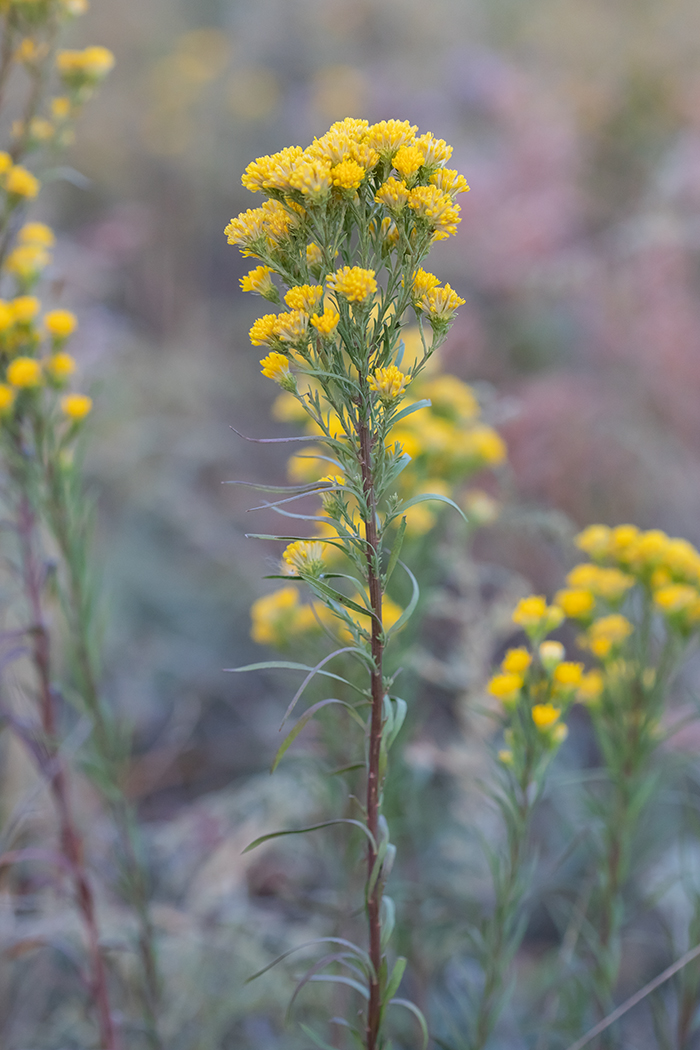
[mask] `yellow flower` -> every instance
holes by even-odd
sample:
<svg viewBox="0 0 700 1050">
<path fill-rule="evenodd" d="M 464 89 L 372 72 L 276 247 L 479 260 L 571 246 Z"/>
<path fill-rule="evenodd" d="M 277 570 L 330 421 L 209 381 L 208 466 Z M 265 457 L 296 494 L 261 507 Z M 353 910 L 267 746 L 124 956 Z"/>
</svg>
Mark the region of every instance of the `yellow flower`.
<svg viewBox="0 0 700 1050">
<path fill-rule="evenodd" d="M 262 374 L 266 377 L 272 379 L 281 385 L 289 381 L 291 377 L 288 358 L 283 354 L 273 351 L 260 361 Z"/>
<path fill-rule="evenodd" d="M 595 598 L 591 592 L 581 588 L 571 588 L 558 591 L 554 599 L 555 604 L 561 608 L 566 616 L 574 619 L 587 617 L 593 611 L 595 604 Z"/>
<path fill-rule="evenodd" d="M 269 245 L 274 246 L 285 237 L 296 221 L 290 212 L 278 201 L 271 200 L 265 202 L 260 208 L 250 209 L 240 214 L 228 224 L 224 231 L 229 244 L 237 244 L 244 255 L 255 254 L 254 249 Z"/>
<path fill-rule="evenodd" d="M 500 749 L 497 754 L 498 759 L 502 764 L 507 765 L 512 765 L 514 758 L 513 753 L 511 749 Z"/>
<path fill-rule="evenodd" d="M 402 396 L 409 381 L 408 377 L 401 372 L 394 364 L 384 368 L 377 369 L 374 374 L 367 379 L 370 390 L 379 394 L 380 399 L 387 404 Z"/>
<path fill-rule="evenodd" d="M 407 121 L 392 120 L 382 121 L 367 128 L 364 139 L 365 143 L 377 152 L 382 158 L 391 159 L 402 146 L 411 144 L 414 140 L 417 127 L 412 125 Z"/>
<path fill-rule="evenodd" d="M 414 303 L 421 299 L 430 292 L 439 286 L 440 282 L 437 277 L 421 268 L 414 273 L 412 287 Z"/>
<path fill-rule="evenodd" d="M 10 305 L 16 322 L 22 324 L 28 324 L 36 317 L 41 307 L 39 300 L 33 296 L 20 296 L 11 301 Z"/>
<path fill-rule="evenodd" d="M 503 672 L 510 673 L 520 674 L 528 669 L 532 661 L 532 656 L 530 652 L 522 646 L 508 650 L 501 664 Z"/>
<path fill-rule="evenodd" d="M 429 132 L 415 139 L 415 145 L 420 148 L 425 155 L 425 166 L 442 165 L 452 156 L 453 148 L 447 144 L 444 140 L 436 138 Z"/>
<path fill-rule="evenodd" d="M 375 201 L 383 205 L 394 214 L 400 213 L 405 207 L 408 201 L 408 190 L 404 182 L 399 181 L 390 176 L 383 184 L 377 192 L 375 196 Z"/>
<path fill-rule="evenodd" d="M 672 584 L 654 591 L 654 603 L 665 617 L 671 620 L 677 619 L 683 621 L 685 626 L 697 623 L 700 618 L 700 593 L 697 588 L 687 584 Z"/>
<path fill-rule="evenodd" d="M 449 195 L 443 192 L 433 185 L 417 187 L 410 191 L 408 205 L 416 212 L 416 216 L 426 222 L 430 229 L 434 230 L 436 234 L 435 239 L 443 239 L 456 233 L 457 226 L 461 221 L 459 214 L 461 209 L 452 199 Z"/>
<path fill-rule="evenodd" d="M 529 634 L 546 633 L 558 627 L 564 618 L 562 611 L 555 606 L 548 606 L 545 598 L 540 595 L 533 595 L 520 600 L 512 615 L 513 622 L 524 628 Z"/>
<path fill-rule="evenodd" d="M 597 559 L 605 558 L 609 554 L 611 543 L 611 531 L 608 526 L 596 524 L 589 526 L 574 538 L 577 546 L 592 558 Z"/>
<path fill-rule="evenodd" d="M 37 245 L 46 248 L 51 248 L 55 242 L 55 237 L 53 232 L 49 226 L 41 222 L 33 221 L 25 224 L 20 228 L 17 239 L 22 244 Z"/>
<path fill-rule="evenodd" d="M 416 307 L 428 315 L 428 320 L 444 322 L 451 320 L 459 306 L 463 305 L 465 301 L 447 284 L 443 287 L 437 287 L 423 295 L 416 303 Z"/>
<path fill-rule="evenodd" d="M 415 145 L 406 145 L 400 147 L 397 151 L 393 159 L 393 166 L 404 179 L 409 179 L 416 174 L 425 163 L 426 159 L 425 153 Z"/>
<path fill-rule="evenodd" d="M 4 332 L 13 325 L 15 318 L 14 312 L 10 304 L 0 299 L 0 333 Z"/>
<path fill-rule="evenodd" d="M 44 323 L 47 329 L 56 342 L 63 342 L 74 332 L 77 326 L 77 319 L 74 313 L 65 309 L 56 309 L 46 314 L 44 318 Z"/>
<path fill-rule="evenodd" d="M 300 541 L 289 543 L 282 556 L 285 570 L 294 574 L 315 576 L 324 571 L 324 552 L 326 545 L 318 541 Z"/>
<path fill-rule="evenodd" d="M 75 421 L 80 421 L 88 415 L 92 407 L 92 400 L 89 396 L 77 393 L 73 393 L 65 396 L 61 400 L 61 408 L 65 415 Z"/>
<path fill-rule="evenodd" d="M 114 66 L 115 59 L 113 53 L 103 46 L 89 46 L 83 50 L 67 50 L 59 51 L 56 57 L 56 66 L 63 79 L 67 82 L 76 86 L 88 82 L 96 82 L 104 78 Z"/>
<path fill-rule="evenodd" d="M 315 313 L 311 316 L 310 321 L 311 325 L 316 329 L 321 336 L 327 337 L 331 335 L 337 326 L 340 316 L 336 310 L 329 306 L 327 306 L 322 315 Z"/>
<path fill-rule="evenodd" d="M 251 342 L 254 346 L 269 345 L 275 342 L 279 338 L 278 334 L 279 326 L 278 319 L 276 314 L 267 314 L 262 317 L 257 319 L 250 330 L 249 334 Z"/>
<path fill-rule="evenodd" d="M 16 395 L 14 390 L 6 384 L 0 382 L 0 416 L 7 415 L 11 409 L 14 403 Z"/>
<path fill-rule="evenodd" d="M 9 253 L 4 267 L 7 272 L 13 274 L 22 281 L 32 282 L 50 263 L 51 257 L 45 248 L 36 244 L 19 244 Z"/>
<path fill-rule="evenodd" d="M 604 659 L 613 654 L 632 632 L 633 627 L 629 620 L 620 614 L 611 614 L 596 621 L 591 625 L 583 641 L 598 658 Z"/>
<path fill-rule="evenodd" d="M 305 197 L 309 197 L 312 201 L 319 202 L 327 197 L 331 188 L 331 168 L 327 161 L 307 158 L 296 165 L 289 178 L 289 186 L 298 191 Z"/>
<path fill-rule="evenodd" d="M 351 302 L 363 302 L 370 296 L 375 294 L 377 290 L 377 284 L 374 270 L 346 266 L 330 275 L 327 282 L 328 288 L 335 291 L 336 295 L 340 296 Z"/>
<path fill-rule="evenodd" d="M 507 707 L 513 705 L 517 700 L 524 683 L 524 679 L 520 674 L 514 673 L 504 673 L 493 676 L 489 682 L 487 687 L 490 694 L 500 700 Z"/>
<path fill-rule="evenodd" d="M 36 197 L 40 189 L 41 184 L 35 176 L 22 166 L 14 165 L 5 176 L 4 185 L 7 193 L 12 196 L 21 197 L 32 199 Z"/>
<path fill-rule="evenodd" d="M 366 175 L 366 171 L 364 167 L 356 161 L 352 159 L 347 159 L 342 161 L 333 168 L 331 172 L 331 177 L 332 185 L 346 191 L 352 191 L 357 189 L 361 184 Z"/>
<path fill-rule="evenodd" d="M 583 674 L 583 665 L 580 663 L 576 663 L 568 661 L 563 661 L 554 668 L 553 677 L 555 684 L 565 690 L 577 688 L 581 682 Z"/>
<path fill-rule="evenodd" d="M 47 371 L 57 380 L 62 381 L 66 379 L 76 371 L 76 364 L 74 358 L 69 354 L 65 352 L 60 352 L 49 357 L 45 364 Z"/>
<path fill-rule="evenodd" d="M 469 191 L 469 187 L 464 177 L 455 170 L 442 168 L 433 173 L 430 177 L 429 182 L 434 185 L 443 192 L 448 194 L 453 197 L 458 193 Z"/>
<path fill-rule="evenodd" d="M 561 715 L 561 709 L 550 703 L 535 704 L 532 709 L 532 718 L 535 725 L 540 732 L 546 732 L 552 728 L 559 719 Z"/>
<path fill-rule="evenodd" d="M 602 674 L 599 670 L 595 669 L 588 672 L 582 676 L 577 689 L 577 698 L 579 702 L 592 706 L 597 703 L 604 689 L 604 679 Z"/>
<path fill-rule="evenodd" d="M 258 294 L 272 301 L 279 301 L 279 294 L 271 279 L 272 270 L 270 267 L 261 265 L 251 270 L 247 275 L 240 279 L 240 286 L 243 291 Z"/>
<path fill-rule="evenodd" d="M 9 365 L 7 369 L 7 380 L 13 386 L 19 388 L 32 388 L 40 385 L 42 376 L 40 363 L 33 358 L 21 356 L 14 359 Z"/>
<path fill-rule="evenodd" d="M 12 166 L 12 158 L 10 154 L 5 151 L 0 151 L 0 175 L 4 175 Z"/>
<path fill-rule="evenodd" d="M 285 303 L 293 310 L 302 311 L 308 314 L 314 313 L 317 309 L 323 297 L 323 288 L 319 285 L 302 285 L 291 288 L 284 296 Z"/>
<path fill-rule="evenodd" d="M 279 314 L 277 318 L 277 327 L 276 332 L 277 336 L 281 341 L 296 344 L 306 342 L 309 321 L 309 317 L 306 312 L 298 309 L 285 313 Z"/>
<path fill-rule="evenodd" d="M 261 190 L 280 189 L 285 190 L 289 188 L 289 178 L 296 164 L 301 158 L 304 152 L 301 147 L 291 146 L 271 156 L 266 155 L 258 158 L 247 166 L 241 180 L 244 187 L 252 192 L 256 192 Z"/>
</svg>

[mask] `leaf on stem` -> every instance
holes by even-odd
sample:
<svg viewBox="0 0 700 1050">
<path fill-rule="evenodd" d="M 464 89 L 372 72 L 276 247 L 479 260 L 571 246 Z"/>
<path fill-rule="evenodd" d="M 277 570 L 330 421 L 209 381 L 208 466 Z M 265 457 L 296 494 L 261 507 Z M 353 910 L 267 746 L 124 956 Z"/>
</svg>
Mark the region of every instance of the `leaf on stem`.
<svg viewBox="0 0 700 1050">
<path fill-rule="evenodd" d="M 271 767 L 271 773 L 274 772 L 285 753 L 309 721 L 322 709 L 331 705 L 339 705 L 348 710 L 351 716 L 364 731 L 365 723 L 350 704 L 341 700 L 330 698 L 318 702 L 311 707 L 303 714 L 284 740 L 276 754 Z"/>
<path fill-rule="evenodd" d="M 416 1018 L 420 1026 L 422 1034 L 422 1050 L 427 1050 L 429 1038 L 427 1023 L 421 1010 L 413 1003 L 409 1000 L 398 998 L 393 998 L 389 1000 L 388 1005 L 395 1005 L 400 1006 L 410 1011 Z"/>
<path fill-rule="evenodd" d="M 263 843 L 272 839 L 289 835 L 304 834 L 316 830 L 335 825 L 344 824 L 352 825 L 359 828 L 367 837 L 376 852 L 376 843 L 373 835 L 366 825 L 360 821 L 349 818 L 337 818 L 300 829 L 294 829 L 282 830 L 274 832 L 261 836 L 248 845 L 242 852 L 243 854 L 247 853 Z"/>
</svg>

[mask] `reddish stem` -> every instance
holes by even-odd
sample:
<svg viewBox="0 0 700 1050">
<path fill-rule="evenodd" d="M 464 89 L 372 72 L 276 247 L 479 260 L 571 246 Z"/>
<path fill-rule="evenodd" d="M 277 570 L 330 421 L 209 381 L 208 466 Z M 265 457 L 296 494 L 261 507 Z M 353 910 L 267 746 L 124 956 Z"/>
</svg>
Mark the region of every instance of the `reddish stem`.
<svg viewBox="0 0 700 1050">
<path fill-rule="evenodd" d="M 370 605 L 372 610 L 371 649 L 373 664 L 371 675 L 372 706 L 369 743 L 367 789 L 367 827 L 378 844 L 381 787 L 380 780 L 380 765 L 383 717 L 383 697 L 384 693 L 382 663 L 383 654 L 382 593 L 381 582 L 378 575 L 379 553 L 376 518 L 376 504 L 371 465 L 372 442 L 367 424 L 363 423 L 359 428 L 360 458 L 364 490 L 369 512 L 365 523 L 366 551 Z M 380 914 L 383 888 L 381 877 L 377 877 L 367 900 L 367 909 L 369 933 L 369 954 L 375 972 L 370 981 L 366 1036 L 367 1050 L 376 1050 L 381 1020 L 381 993 L 379 978 L 382 959 Z M 376 847 L 369 841 L 367 857 L 368 884 L 372 877 L 377 857 Z"/>
<path fill-rule="evenodd" d="M 85 925 L 92 974 L 90 983 L 98 1017 L 101 1050 L 118 1050 L 117 1036 L 110 1008 L 106 971 L 100 947 L 94 897 L 85 866 L 83 844 L 71 807 L 67 772 L 56 743 L 56 713 L 55 696 L 51 683 L 50 637 L 43 617 L 42 600 L 42 570 L 34 548 L 36 520 L 28 498 L 24 494 L 20 501 L 17 526 L 20 544 L 23 581 L 32 620 L 33 660 L 39 682 L 39 697 L 42 727 L 48 751 L 49 780 L 59 819 L 61 849 L 71 869 L 76 900 Z"/>
</svg>

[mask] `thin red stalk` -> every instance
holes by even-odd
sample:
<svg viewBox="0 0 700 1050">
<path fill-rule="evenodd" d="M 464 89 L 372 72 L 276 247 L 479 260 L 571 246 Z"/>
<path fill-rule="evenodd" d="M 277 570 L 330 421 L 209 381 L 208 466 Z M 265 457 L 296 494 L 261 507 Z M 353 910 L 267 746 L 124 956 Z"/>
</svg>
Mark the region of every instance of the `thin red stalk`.
<svg viewBox="0 0 700 1050">
<path fill-rule="evenodd" d="M 42 725 L 50 755 L 50 784 L 59 819 L 61 849 L 71 869 L 76 899 L 86 929 L 91 970 L 91 987 L 98 1017 L 101 1050 L 118 1050 L 117 1038 L 110 1007 L 105 966 L 100 947 L 94 897 L 85 866 L 82 840 L 75 821 L 70 801 L 67 773 L 56 745 L 56 722 L 55 697 L 51 682 L 51 663 L 49 634 L 43 617 L 41 568 L 34 550 L 35 517 L 27 496 L 22 495 L 20 502 L 17 521 L 24 587 L 32 619 L 33 659 L 39 682 L 39 696 Z"/>
<path fill-rule="evenodd" d="M 382 590 L 378 572 L 379 556 L 376 517 L 376 503 L 371 464 L 371 439 L 368 425 L 363 421 L 359 431 L 362 478 L 369 511 L 365 526 L 366 548 L 370 605 L 372 610 L 371 649 L 373 664 L 371 675 L 372 708 L 369 740 L 367 790 L 367 826 L 377 844 L 378 841 L 380 808 L 380 764 L 383 716 L 383 680 L 382 663 L 383 653 Z M 382 879 L 377 877 L 367 900 L 367 908 L 369 935 L 369 952 L 374 971 L 370 984 L 366 1034 L 367 1050 L 376 1050 L 381 1018 L 381 993 L 379 978 L 382 959 L 380 914 L 382 895 Z M 377 857 L 376 848 L 369 842 L 367 858 L 368 886 L 372 877 Z"/>
</svg>

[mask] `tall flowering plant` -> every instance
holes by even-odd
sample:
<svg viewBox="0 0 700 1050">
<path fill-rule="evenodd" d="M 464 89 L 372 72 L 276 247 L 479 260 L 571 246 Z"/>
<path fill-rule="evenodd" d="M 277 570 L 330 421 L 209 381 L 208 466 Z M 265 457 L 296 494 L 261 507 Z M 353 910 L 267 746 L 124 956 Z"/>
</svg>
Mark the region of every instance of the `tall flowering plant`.
<svg viewBox="0 0 700 1050">
<path fill-rule="evenodd" d="M 58 831 L 56 848 L 15 848 L 11 829 L 0 850 L 0 867 L 40 862 L 65 879 L 82 924 L 87 957 L 80 967 L 103 1050 L 116 1050 L 120 1042 L 109 976 L 102 943 L 94 883 L 72 797 L 72 772 L 62 745 L 64 699 L 70 699 L 89 728 L 89 740 L 82 752 L 83 762 L 107 800 L 118 829 L 121 888 L 139 917 L 138 951 L 142 966 L 143 1028 L 150 1046 L 159 1047 L 155 1013 L 158 984 L 143 870 L 135 843 L 133 813 L 121 790 L 124 742 L 101 694 L 99 648 L 96 637 L 95 588 L 89 553 L 92 513 L 84 491 L 79 453 L 84 424 L 93 406 L 90 396 L 72 389 L 78 366 L 69 349 L 78 318 L 61 304 L 43 301 L 42 275 L 52 266 L 53 231 L 42 222 L 28 221 L 27 208 L 40 192 L 47 160 L 72 141 L 76 116 L 115 63 L 110 50 L 100 46 L 62 51 L 58 45 L 65 24 L 88 9 L 87 0 L 0 0 L 0 107 L 5 117 L 16 106 L 0 158 L 0 319 L 0 465 L 4 522 L 3 553 L 11 567 L 8 579 L 16 584 L 7 613 L 13 628 L 2 633 L 4 677 L 13 656 L 27 655 L 32 671 L 22 681 L 22 693 L 35 701 L 35 715 L 21 718 L 4 696 L 0 717 L 23 740 L 51 790 Z"/>
<path fill-rule="evenodd" d="M 323 977 L 352 987 L 359 997 L 361 1024 L 345 1022 L 359 1046 L 374 1050 L 389 1046 L 386 1027 L 388 1007 L 401 1006 L 414 1013 L 427 1042 L 426 1022 L 415 1004 L 397 996 L 406 962 L 400 958 L 390 965 L 389 944 L 394 921 L 394 904 L 384 892 L 395 852 L 381 807 L 389 753 L 404 720 L 407 704 L 395 693 L 385 657 L 387 647 L 415 609 L 419 590 L 412 572 L 400 559 L 408 510 L 430 500 L 453 503 L 444 493 L 402 491 L 400 477 L 412 459 L 403 442 L 391 436 L 392 429 L 431 403 L 412 397 L 412 386 L 446 335 L 462 298 L 422 267 L 433 244 L 455 233 L 460 218 L 456 195 L 468 189 L 464 177 L 446 166 L 452 147 L 404 121 L 390 120 L 371 125 L 365 120 L 345 119 L 304 150 L 294 146 L 252 162 L 243 176 L 244 187 L 267 196 L 261 207 L 242 213 L 225 228 L 229 242 L 260 262 L 242 282 L 244 288 L 288 309 L 260 317 L 249 332 L 253 345 L 263 348 L 262 372 L 291 396 L 311 426 L 327 474 L 319 481 L 287 487 L 270 507 L 305 526 L 298 534 L 262 538 L 284 540 L 280 577 L 305 583 L 314 599 L 314 613 L 336 641 L 335 649 L 314 668 L 288 662 L 261 665 L 303 670 L 308 674 L 290 709 L 316 674 L 339 678 L 356 694 L 356 701 L 328 698 L 309 707 L 283 742 L 276 763 L 309 718 L 335 704 L 347 709 L 364 743 L 365 795 L 360 818 L 325 822 L 360 825 L 366 839 L 365 907 L 367 922 L 367 948 L 342 939 L 322 962 L 341 971 Z M 360 664 L 366 681 L 360 687 L 327 669 L 340 654 L 349 654 Z M 401 333 L 406 317 L 414 314 L 420 333 L 420 353 L 407 363 Z M 403 612 L 386 593 L 398 567 L 410 581 L 411 598 Z M 313 496 L 321 502 L 316 515 L 294 510 L 295 501 Z M 301 982 L 317 974 L 318 962 Z"/>
</svg>

